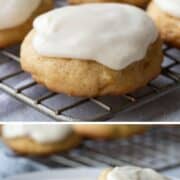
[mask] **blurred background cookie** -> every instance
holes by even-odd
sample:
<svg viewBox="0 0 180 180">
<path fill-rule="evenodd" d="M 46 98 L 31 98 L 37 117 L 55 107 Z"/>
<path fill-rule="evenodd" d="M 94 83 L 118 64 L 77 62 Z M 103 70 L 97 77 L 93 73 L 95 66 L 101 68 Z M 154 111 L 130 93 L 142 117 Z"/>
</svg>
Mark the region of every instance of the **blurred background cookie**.
<svg viewBox="0 0 180 180">
<path fill-rule="evenodd" d="M 167 43 L 178 48 L 180 48 L 180 0 L 168 0 L 164 1 L 160 0 L 153 0 L 150 4 L 147 11 L 148 11 L 148 13 L 153 19 L 160 31 L 162 39 Z"/>
<path fill-rule="evenodd" d="M 100 124 L 74 124 L 73 127 L 76 133 L 84 137 L 92 138 L 97 139 L 109 139 L 124 138 L 129 137 L 134 135 L 143 133 L 148 130 L 149 127 L 150 129 L 150 126 L 136 125 L 124 125 Z"/>
<path fill-rule="evenodd" d="M 22 124 L 6 124 L 8 125 L 3 125 L 2 130 L 2 137 L 5 143 L 17 153 L 19 154 L 28 155 L 49 155 L 51 154 L 69 150 L 79 145 L 81 141 L 81 139 L 77 134 L 76 135 L 72 129 L 71 125 L 45 124 L 24 125 Z"/>
<path fill-rule="evenodd" d="M 10 45 L 16 44 L 22 41 L 26 35 L 32 27 L 32 23 L 35 17 L 53 8 L 53 0 L 25 0 L 27 1 L 21 0 L 13 0 L 9 1 L 5 0 L 1 0 L 0 3 L 0 12 L 1 10 L 0 17 L 0 48 L 3 48 Z"/>
</svg>

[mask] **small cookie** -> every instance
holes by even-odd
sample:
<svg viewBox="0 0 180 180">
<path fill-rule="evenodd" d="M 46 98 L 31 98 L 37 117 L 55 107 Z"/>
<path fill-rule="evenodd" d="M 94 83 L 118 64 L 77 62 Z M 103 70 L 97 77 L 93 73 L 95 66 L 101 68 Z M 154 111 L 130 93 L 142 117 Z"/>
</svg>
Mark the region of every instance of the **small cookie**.
<svg viewBox="0 0 180 180">
<path fill-rule="evenodd" d="M 151 0 L 69 0 L 67 1 L 71 4 L 76 4 L 91 3 L 114 3 L 112 2 L 117 3 L 124 3 L 133 5 L 143 8 L 145 8 L 150 1 Z"/>
<path fill-rule="evenodd" d="M 132 180 L 130 179 L 137 180 L 142 180 L 146 179 L 151 180 L 169 180 L 169 179 L 152 169 L 147 168 L 143 168 L 134 166 L 125 166 L 121 167 L 118 167 L 106 169 L 102 172 L 98 179 L 101 180 Z"/>
<path fill-rule="evenodd" d="M 80 144 L 81 140 L 80 136 L 73 132 L 68 132 L 63 139 L 59 140 L 53 138 L 56 136 L 52 135 L 53 131 L 56 132 L 56 135 L 60 136 L 61 135 L 62 137 L 62 132 L 61 134 L 57 133 L 57 130 L 58 129 L 51 130 L 51 125 L 20 125 L 21 126 L 20 128 L 18 124 L 13 127 L 8 127 L 10 130 L 12 129 L 11 133 L 7 132 L 7 127 L 5 131 L 3 128 L 3 130 L 2 138 L 5 144 L 6 144 L 13 150 L 18 154 L 25 155 L 38 155 L 36 156 L 50 155 L 56 153 L 67 151 L 73 148 L 74 148 Z M 28 131 L 29 135 L 23 135 L 28 132 L 27 131 L 27 126 L 31 126 L 31 133 L 29 129 Z M 46 126 L 46 132 L 43 130 L 42 132 L 42 127 L 44 130 L 44 126 Z M 63 130 L 59 127 L 59 131 L 65 131 Z M 64 125 L 55 125 L 57 126 L 63 126 L 64 129 Z M 4 126 L 10 126 L 12 125 L 5 125 L 2 127 L 4 128 Z M 32 127 L 33 126 L 34 130 L 32 132 Z M 16 130 L 14 130 L 14 127 L 16 127 Z M 38 130 L 37 128 L 39 126 Z M 47 134 L 50 133 L 52 134 Z"/>
<path fill-rule="evenodd" d="M 27 19 L 25 23 L 22 24 L 17 26 L 18 27 L 7 28 L 9 29 L 3 29 L 3 31 L 0 27 L 0 48 L 4 48 L 8 46 L 16 44 L 22 41 L 27 33 L 29 32 L 32 27 L 32 23 L 34 19 L 34 18 L 43 13 L 48 11 L 53 8 L 53 0 L 42 0 L 41 4 L 39 6 L 33 13 L 30 18 Z"/>
<path fill-rule="evenodd" d="M 158 36 L 158 32 L 152 20 L 140 9 L 133 6 L 116 4 L 104 4 L 90 4 L 60 8 L 44 15 L 36 19 L 34 24 L 34 28 L 27 36 L 21 46 L 21 56 L 20 61 L 23 69 L 31 74 L 36 81 L 44 85 L 51 90 L 60 93 L 64 93 L 73 96 L 77 96 L 92 97 L 110 95 L 120 95 L 134 91 L 144 86 L 161 72 L 161 65 L 163 58 L 161 46 L 162 46 L 161 40 Z M 50 26 L 46 37 L 39 29 L 45 30 Z M 136 15 L 139 20 L 138 25 L 130 18 L 136 20 Z M 96 60 L 88 59 L 89 56 L 98 57 Z M 105 10 L 112 10 L 113 14 L 109 11 L 109 15 Z M 120 25 L 126 29 L 119 29 Z M 51 18 L 51 23 L 46 19 Z M 81 12 L 86 13 L 82 17 Z M 77 25 L 75 29 L 74 25 L 75 21 Z M 80 33 L 82 30 L 83 34 Z"/>
<path fill-rule="evenodd" d="M 174 1 L 170 0 L 166 1 L 168 2 L 163 2 L 161 1 L 163 8 L 160 7 L 159 4 L 156 3 L 156 1 L 152 1 L 148 7 L 147 11 L 157 25 L 158 29 L 159 28 L 162 39 L 167 43 L 175 47 L 180 48 L 180 14 L 179 17 L 175 15 L 173 11 L 173 14 L 169 14 L 171 13 L 170 11 L 166 12 L 164 8 L 164 3 L 172 3 L 173 6 Z M 179 13 L 180 11 L 180 7 L 174 5 L 174 8 L 176 8 L 176 12 L 177 11 L 179 7 Z M 168 9 L 165 5 L 165 7 L 168 11 Z"/>
<path fill-rule="evenodd" d="M 96 139 L 109 139 L 120 138 L 124 138 L 129 137 L 134 135 L 143 133 L 147 130 L 149 126 L 137 125 L 103 125 L 99 124 L 95 125 L 91 124 L 74 124 L 73 127 L 76 133 L 84 137 L 86 137 Z"/>
<path fill-rule="evenodd" d="M 80 137 L 75 134 L 70 135 L 72 136 L 66 137 L 68 138 L 61 142 L 59 142 L 46 144 L 42 144 L 38 143 L 27 137 L 23 137 L 12 139 L 10 139 L 4 138 L 4 142 L 13 150 L 18 154 L 25 155 L 45 155 L 49 155 L 69 150 L 79 145 L 80 141 Z"/>
</svg>

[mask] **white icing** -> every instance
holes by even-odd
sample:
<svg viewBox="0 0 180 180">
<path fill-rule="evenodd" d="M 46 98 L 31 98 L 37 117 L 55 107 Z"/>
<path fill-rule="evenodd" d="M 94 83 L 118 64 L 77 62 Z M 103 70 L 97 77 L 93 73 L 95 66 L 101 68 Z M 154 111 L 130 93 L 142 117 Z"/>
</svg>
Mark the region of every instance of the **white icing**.
<svg viewBox="0 0 180 180">
<path fill-rule="evenodd" d="M 168 180 L 168 178 L 164 177 L 164 176 L 151 169 L 137 167 L 131 166 L 126 166 L 122 167 L 117 167 L 112 170 L 112 172 L 111 170 L 107 176 L 107 180 Z"/>
<path fill-rule="evenodd" d="M 50 125 L 44 124 L 38 124 L 34 125 L 28 124 L 30 125 L 18 124 L 5 124 L 7 125 L 3 125 L 2 132 L 3 137 L 8 138 L 14 138 L 27 136 L 36 141 L 40 143 L 49 143 L 64 140 L 71 132 L 72 134 L 72 129 L 71 125 L 67 125 L 49 124 Z"/>
<path fill-rule="evenodd" d="M 54 10 L 38 17 L 34 22 L 35 36 L 33 40 L 33 48 L 42 56 L 54 57 L 75 58 L 82 60 L 93 60 L 115 70 L 119 70 L 124 68 L 134 62 L 142 59 L 145 57 L 148 47 L 157 39 L 158 33 L 157 29 L 150 17 L 142 10 L 133 6 L 122 4 L 108 3 L 110 4 L 90 4 L 75 6 L 69 6 Z"/>
<path fill-rule="evenodd" d="M 33 12 L 33 11 L 37 9 L 41 2 L 41 0 L 0 0 L 0 30 L 5 29 L 6 29 L 18 26 L 18 25 L 22 24 L 30 17 Z"/>
<path fill-rule="evenodd" d="M 159 8 L 171 15 L 175 17 L 180 18 L 180 0 L 154 0 L 156 4 L 157 4 Z"/>
</svg>

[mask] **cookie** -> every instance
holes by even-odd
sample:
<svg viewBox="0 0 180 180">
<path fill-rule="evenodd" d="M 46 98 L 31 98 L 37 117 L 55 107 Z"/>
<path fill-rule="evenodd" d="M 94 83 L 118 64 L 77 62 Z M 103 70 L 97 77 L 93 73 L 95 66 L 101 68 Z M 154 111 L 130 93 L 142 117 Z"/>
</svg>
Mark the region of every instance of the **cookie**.
<svg viewBox="0 0 180 180">
<path fill-rule="evenodd" d="M 6 144 L 14 151 L 18 154 L 23 155 L 32 155 L 39 156 L 50 155 L 56 153 L 67 151 L 78 146 L 80 144 L 80 140 L 81 138 L 75 134 L 72 134 L 72 135 L 68 137 L 63 141 L 54 143 L 42 144 L 38 143 L 27 137 L 21 137 L 13 139 L 3 138 L 4 143 Z"/>
<path fill-rule="evenodd" d="M 18 27 L 14 27 L 7 29 L 0 30 L 0 48 L 5 48 L 5 47 L 19 43 L 23 40 L 27 33 L 31 30 L 32 26 L 32 21 L 33 23 L 34 18 L 43 13 L 48 11 L 53 8 L 53 0 L 42 0 L 42 1 L 39 7 L 35 10 L 31 16 L 26 22 L 22 24 L 17 26 Z"/>
<path fill-rule="evenodd" d="M 149 127 L 150 126 L 136 125 L 116 125 L 118 124 L 112 125 L 106 125 L 96 124 L 98 125 L 90 124 L 78 124 L 73 126 L 76 133 L 84 137 L 96 139 L 112 139 L 125 138 L 130 137 L 134 135 L 141 134 L 147 131 Z"/>
<path fill-rule="evenodd" d="M 18 154 L 25 155 L 38 155 L 36 156 L 50 155 L 56 153 L 67 151 L 72 149 L 79 145 L 81 141 L 81 137 L 75 133 L 70 125 L 63 125 L 53 124 L 55 125 L 49 124 L 50 125 L 45 124 L 27 125 L 20 124 L 17 124 L 13 125 L 3 125 L 2 130 L 2 138 L 5 144 L 6 144 L 13 150 Z"/>
<path fill-rule="evenodd" d="M 51 90 L 58 93 L 64 93 L 73 96 L 77 96 L 92 97 L 110 95 L 120 95 L 132 92 L 146 85 L 151 80 L 155 78 L 161 71 L 161 64 L 163 59 L 162 50 L 162 43 L 160 38 L 158 38 L 158 34 L 154 24 L 150 18 L 146 14 L 146 13 L 138 8 L 126 5 L 112 4 L 89 4 L 58 9 L 42 16 L 36 20 L 34 24 L 35 28 L 28 34 L 21 46 L 21 56 L 20 60 L 23 70 L 29 72 L 36 81 Z M 130 20 L 134 15 L 142 19 L 137 23 L 142 25 L 146 23 L 145 27 L 140 28 L 136 23 Z M 115 10 L 114 15 L 110 14 L 104 17 L 106 10 Z M 116 23 L 127 27 L 126 31 L 120 30 Z M 40 32 L 47 27 L 52 26 L 44 38 L 45 32 Z M 99 57 L 95 60 L 85 58 L 85 56 L 89 58 L 90 56 Z M 153 38 L 153 42 L 146 49 L 147 41 L 152 41 Z M 110 24 L 113 24 L 111 29 L 103 29 Z M 83 16 L 81 21 L 81 11 L 88 14 Z M 51 24 L 46 20 L 51 17 Z M 72 24 L 77 21 L 77 28 Z M 102 16 L 97 20 L 97 15 Z M 127 18 L 127 23 L 122 19 Z M 65 18 L 60 21 L 57 18 Z M 62 57 L 58 54 L 62 51 Z M 125 13 L 118 11 L 122 9 Z M 145 53 L 144 58 L 140 58 Z M 93 23 L 95 18 L 97 22 Z M 97 13 L 95 16 L 93 11 Z M 76 58 L 68 57 L 68 55 Z M 81 35 L 80 30 L 83 30 Z M 140 39 L 134 40 L 138 37 Z"/>
<path fill-rule="evenodd" d="M 120 167 L 110 168 L 104 170 L 100 175 L 98 179 L 101 180 L 112 180 L 123 179 L 130 180 L 128 179 L 138 180 L 142 180 L 147 179 L 152 180 L 156 179 L 167 180 L 168 178 L 164 176 L 152 169 L 148 168 L 143 168 L 135 166 L 124 166 Z"/>
<path fill-rule="evenodd" d="M 177 48 L 180 48 L 180 18 L 174 16 L 167 12 L 163 10 L 162 10 L 153 0 L 148 7 L 147 12 L 152 18 L 156 24 L 159 29 L 162 39 L 168 44 Z M 173 4 L 173 1 L 172 2 Z"/>
</svg>

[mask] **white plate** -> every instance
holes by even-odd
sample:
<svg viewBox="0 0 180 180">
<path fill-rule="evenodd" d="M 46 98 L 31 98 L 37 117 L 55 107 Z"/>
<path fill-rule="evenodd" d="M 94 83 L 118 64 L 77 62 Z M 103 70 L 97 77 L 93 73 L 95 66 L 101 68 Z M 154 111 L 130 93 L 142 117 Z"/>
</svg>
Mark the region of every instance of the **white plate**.
<svg viewBox="0 0 180 180">
<path fill-rule="evenodd" d="M 44 180 L 97 180 L 100 173 L 101 173 L 104 168 L 75 168 L 71 169 L 62 169 L 40 172 L 32 173 L 16 176 L 6 179 L 7 180 L 35 180 L 39 179 Z M 169 179 L 174 180 L 179 180 L 177 179 L 172 177 Z"/>
<path fill-rule="evenodd" d="M 15 176 L 7 179 L 5 180 L 38 180 L 36 179 L 45 180 L 94 180 L 92 179 L 97 180 L 99 175 L 104 168 L 75 168 L 71 169 L 61 169 L 41 172 L 31 173 L 26 174 L 22 175 Z"/>
</svg>

